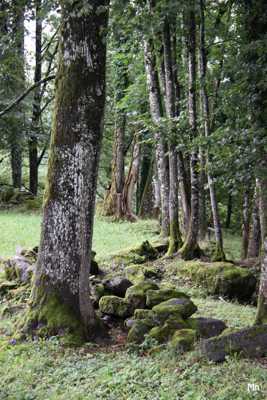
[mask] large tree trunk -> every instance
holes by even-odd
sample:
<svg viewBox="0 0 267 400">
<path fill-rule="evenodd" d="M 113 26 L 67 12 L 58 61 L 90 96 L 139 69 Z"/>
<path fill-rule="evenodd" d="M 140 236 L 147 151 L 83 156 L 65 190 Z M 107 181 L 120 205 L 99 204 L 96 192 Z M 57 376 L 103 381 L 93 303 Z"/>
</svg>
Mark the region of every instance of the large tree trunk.
<svg viewBox="0 0 267 400">
<path fill-rule="evenodd" d="M 195 12 L 195 4 L 193 0 L 191 0 L 186 11 L 186 26 L 188 31 L 186 40 L 188 55 L 188 102 L 189 120 L 192 140 L 197 136 L 197 124 L 196 101 L 196 35 Z M 191 186 L 191 211 L 189 227 L 184 244 L 183 245 L 179 252 L 182 258 L 187 259 L 192 259 L 199 255 L 200 251 L 198 244 L 199 218 L 199 183 L 198 160 L 198 154 L 196 150 L 192 150 L 190 158 Z"/>
<path fill-rule="evenodd" d="M 169 221 L 170 225 L 169 246 L 167 255 L 170 256 L 177 252 L 182 243 L 179 222 L 178 188 L 178 171 L 177 164 L 176 135 L 174 121 L 173 119 L 178 116 L 178 110 L 176 102 L 176 95 L 174 77 L 174 66 L 172 46 L 171 41 L 170 26 L 168 18 L 166 17 L 164 23 L 163 40 L 165 75 L 165 86 L 166 90 L 165 101 L 165 106 L 170 125 L 170 129 L 168 142 L 169 164 Z"/>
<path fill-rule="evenodd" d="M 161 190 L 161 233 L 163 237 L 169 237 L 169 184 L 168 161 L 166 154 L 166 143 L 162 135 L 160 129 L 155 132 L 156 148 L 156 158 L 158 174 Z M 150 109 L 151 117 L 155 125 L 159 127 L 160 120 L 162 116 L 161 100 L 160 95 L 160 89 L 157 69 L 156 66 L 156 59 L 152 40 L 144 40 L 144 47 L 145 63 L 149 96 Z"/>
<path fill-rule="evenodd" d="M 200 91 L 201 97 L 202 109 L 204 120 L 204 126 L 205 136 L 209 138 L 210 132 L 210 121 L 209 100 L 207 91 L 206 78 L 207 62 L 206 55 L 205 32 L 205 23 L 204 4 L 204 0 L 199 0 L 200 4 L 200 51 L 199 55 L 200 67 Z M 225 256 L 223 248 L 223 238 L 218 207 L 215 185 L 210 166 L 211 166 L 210 158 L 208 152 L 206 156 L 207 162 L 207 176 L 210 195 L 210 200 L 212 213 L 216 244 L 216 248 L 215 252 L 213 256 L 214 261 L 220 261 L 225 260 Z"/>
<path fill-rule="evenodd" d="M 29 140 L 29 187 L 30 191 L 33 195 L 37 195 L 38 189 L 38 137 L 40 125 L 41 103 L 41 87 L 39 84 L 34 91 L 32 118 L 31 130 Z M 42 77 L 42 15 L 41 17 L 42 9 L 42 0 L 36 0 L 35 3 L 36 20 L 35 33 L 35 67 L 34 84 L 40 81 Z"/>
<path fill-rule="evenodd" d="M 148 143 L 143 143 L 141 147 L 141 153 L 142 153 L 140 165 L 140 176 L 138 192 L 137 201 L 137 212 L 138 216 L 143 217 L 151 217 L 154 215 L 153 206 L 153 186 L 152 182 L 154 166 L 154 149 L 152 145 Z"/>
<path fill-rule="evenodd" d="M 63 329 L 76 334 L 82 333 L 87 339 L 97 336 L 97 321 L 92 303 L 90 299 L 89 281 L 94 212 L 100 148 L 102 138 L 105 95 L 105 75 L 106 53 L 105 37 L 107 28 L 108 0 L 91 0 L 87 2 L 88 10 L 83 8 L 83 1 L 70 2 L 66 0 L 61 2 L 62 8 L 62 16 L 59 67 L 57 78 L 55 109 L 49 161 L 48 180 L 44 200 L 44 210 L 41 240 L 31 301 L 26 327 L 38 330 L 39 324 L 45 324 L 48 333 L 56 334 Z"/>
<path fill-rule="evenodd" d="M 256 183 L 253 200 L 252 217 L 248 248 L 247 257 L 248 258 L 255 258 L 259 257 L 260 253 L 261 241 L 261 229 L 260 225 L 259 206 L 259 191 L 258 184 L 256 181 Z"/>
</svg>

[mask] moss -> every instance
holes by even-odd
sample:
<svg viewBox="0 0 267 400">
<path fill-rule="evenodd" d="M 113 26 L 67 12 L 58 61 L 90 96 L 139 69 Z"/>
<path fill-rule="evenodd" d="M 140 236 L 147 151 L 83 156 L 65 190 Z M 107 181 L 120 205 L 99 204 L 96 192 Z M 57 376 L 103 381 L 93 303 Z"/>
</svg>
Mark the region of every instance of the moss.
<svg viewBox="0 0 267 400">
<path fill-rule="evenodd" d="M 195 305 L 190 299 L 182 298 L 176 298 L 178 299 L 173 298 L 173 299 L 168 300 L 157 305 L 152 308 L 152 309 L 156 316 L 160 321 L 164 321 L 171 317 L 180 318 L 186 318 L 190 317 L 193 313 L 197 311 L 197 307 Z"/>
<path fill-rule="evenodd" d="M 212 261 L 217 262 L 225 261 L 226 259 L 226 258 L 223 248 L 217 244 L 216 243 L 215 249 L 213 251 L 212 257 Z"/>
<path fill-rule="evenodd" d="M 124 299 L 120 297 L 114 296 L 105 296 L 100 298 L 99 304 L 99 308 L 102 313 L 115 316 L 121 318 L 125 318 L 131 315 L 131 311 L 130 307 L 129 302 Z"/>
<path fill-rule="evenodd" d="M 189 277 L 195 284 L 206 288 L 208 293 L 214 295 L 222 295 L 231 298 L 237 298 L 242 301 L 246 301 L 250 299 L 255 290 L 256 284 L 256 279 L 251 271 L 246 268 L 237 267 L 227 262 L 203 263 L 198 261 L 194 262 L 192 261 L 184 263 L 180 268 L 179 266 L 178 274 Z"/>
<path fill-rule="evenodd" d="M 158 288 L 158 284 L 157 286 L 154 282 L 148 281 L 144 281 L 127 289 L 126 293 L 125 298 L 131 305 L 133 310 L 137 308 L 144 308 L 146 304 L 146 295 L 147 291 L 153 289 L 153 290 L 157 290 Z"/>
<path fill-rule="evenodd" d="M 145 276 L 141 265 L 129 265 L 129 266 L 125 268 L 125 275 L 126 277 L 131 283 L 136 284 L 137 284 L 145 280 Z"/>
<path fill-rule="evenodd" d="M 154 318 L 154 314 L 152 310 L 144 309 L 136 309 L 134 313 L 134 319 L 152 319 Z"/>
<path fill-rule="evenodd" d="M 186 323 L 183 319 L 178 317 L 179 318 L 171 318 L 167 319 L 163 325 L 164 326 L 158 326 L 154 327 L 150 330 L 149 335 L 160 343 L 162 343 L 167 342 L 176 330 L 180 329 L 184 329 L 188 327 Z"/>
<path fill-rule="evenodd" d="M 193 247 L 189 242 L 185 241 L 181 249 L 179 250 L 179 254 L 183 260 L 192 260 L 198 258 L 202 255 L 202 252 L 198 244 L 195 244 Z"/>
<path fill-rule="evenodd" d="M 15 263 L 10 260 L 7 260 L 3 262 L 4 272 L 5 276 L 8 281 L 11 281 L 19 279 L 19 272 L 17 268 L 16 267 Z"/>
<path fill-rule="evenodd" d="M 113 257 L 113 261 L 118 264 L 130 265 L 131 264 L 142 264 L 149 260 L 153 260 L 157 258 L 158 257 L 158 253 L 156 249 L 147 241 L 145 241 L 139 246 L 120 253 Z"/>
<path fill-rule="evenodd" d="M 135 343 L 139 344 L 143 342 L 145 338 L 145 335 L 150 331 L 154 324 L 153 323 L 150 319 L 139 319 L 135 321 L 128 334 L 127 341 L 130 343 Z"/>
<path fill-rule="evenodd" d="M 151 290 L 147 291 L 146 296 L 146 303 L 147 307 L 151 308 L 158 304 L 159 304 L 172 298 L 189 298 L 189 296 L 184 293 L 179 291 L 175 289 L 161 288 L 163 289 L 155 290 Z"/>
<path fill-rule="evenodd" d="M 1 280 L 0 283 L 0 296 L 2 296 L 4 295 L 10 290 L 17 288 L 18 284 L 16 281 L 9 281 Z"/>
<path fill-rule="evenodd" d="M 170 233 L 168 250 L 166 256 L 169 257 L 173 256 L 182 246 L 182 240 L 181 235 L 179 229 L 178 221 L 171 221 L 170 224 Z"/>
<path fill-rule="evenodd" d="M 170 343 L 171 348 L 179 352 L 189 351 L 193 349 L 194 344 L 196 340 L 196 333 L 194 330 L 190 329 L 182 329 L 175 332 L 174 333 L 172 339 Z"/>
<path fill-rule="evenodd" d="M 255 323 L 259 325 L 266 324 L 267 324 L 267 308 L 266 299 L 261 293 L 258 297 L 257 313 Z"/>
</svg>

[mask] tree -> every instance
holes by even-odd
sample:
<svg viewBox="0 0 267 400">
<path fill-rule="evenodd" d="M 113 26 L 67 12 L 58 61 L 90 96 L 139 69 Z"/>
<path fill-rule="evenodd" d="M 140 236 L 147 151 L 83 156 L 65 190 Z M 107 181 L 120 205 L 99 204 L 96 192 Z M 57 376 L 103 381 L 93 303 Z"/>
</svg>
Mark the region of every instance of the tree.
<svg viewBox="0 0 267 400">
<path fill-rule="evenodd" d="M 89 281 L 93 225 L 99 156 L 102 136 L 105 96 L 106 30 L 107 28 L 108 0 L 96 0 L 80 1 L 62 0 L 61 34 L 54 117 L 49 160 L 48 180 L 44 200 L 44 207 L 41 239 L 32 294 L 30 309 L 27 315 L 26 328 L 37 329 L 40 322 L 45 323 L 47 330 L 56 333 L 63 327 L 73 333 L 82 333 L 86 339 L 96 337 L 98 323 L 90 297 Z"/>
</svg>

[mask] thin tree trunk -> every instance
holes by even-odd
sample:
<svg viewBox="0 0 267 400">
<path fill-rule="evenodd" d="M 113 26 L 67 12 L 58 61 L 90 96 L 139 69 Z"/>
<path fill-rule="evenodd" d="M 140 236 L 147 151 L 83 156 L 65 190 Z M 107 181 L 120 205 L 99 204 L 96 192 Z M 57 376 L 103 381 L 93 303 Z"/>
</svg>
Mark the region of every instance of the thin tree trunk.
<svg viewBox="0 0 267 400">
<path fill-rule="evenodd" d="M 139 217 L 149 217 L 153 216 L 153 188 L 152 181 L 154 166 L 153 148 L 150 144 L 144 143 L 141 147 L 142 151 L 142 155 L 140 165 L 141 163 L 140 170 L 140 177 L 139 192 L 137 200 L 137 213 Z"/>
<path fill-rule="evenodd" d="M 188 32 L 186 40 L 188 53 L 188 101 L 189 121 L 191 132 L 191 139 L 195 138 L 197 135 L 196 93 L 196 35 L 195 12 L 195 3 L 191 0 L 189 3 L 186 17 L 186 21 Z M 192 259 L 200 255 L 200 250 L 198 244 L 199 218 L 199 183 L 198 160 L 198 154 L 196 150 L 192 150 L 190 157 L 191 188 L 191 211 L 189 227 L 185 241 L 179 252 L 183 259 Z"/>
<path fill-rule="evenodd" d="M 41 100 L 41 87 L 40 85 L 35 88 L 34 93 L 33 104 L 32 119 L 31 130 L 29 140 L 29 187 L 30 191 L 33 195 L 37 195 L 38 189 L 38 136 L 40 128 Z M 35 0 L 36 23 L 35 32 L 35 67 L 34 84 L 40 81 L 42 77 L 42 18 L 41 14 L 42 10 L 42 0 Z"/>
<path fill-rule="evenodd" d="M 62 1 L 62 20 L 54 119 L 50 149 L 48 178 L 44 201 L 44 210 L 41 239 L 31 302 L 26 326 L 38 332 L 39 323 L 46 324 L 46 334 L 56 334 L 63 329 L 75 335 L 82 334 L 88 339 L 94 338 L 98 333 L 98 323 L 90 297 L 89 281 L 95 200 L 99 159 L 103 128 L 105 93 L 106 33 L 108 0 L 88 0 L 89 10 L 80 12 L 81 2 Z"/>
<path fill-rule="evenodd" d="M 204 0 L 199 0 L 200 8 L 200 52 L 199 56 L 200 62 L 200 87 L 202 107 L 203 114 L 204 120 L 204 126 L 205 136 L 209 138 L 210 132 L 210 123 L 209 100 L 207 91 L 206 80 L 206 74 L 207 64 L 206 55 L 205 32 L 205 23 L 204 4 Z M 210 195 L 211 208 L 212 212 L 216 244 L 216 248 L 215 252 L 213 256 L 214 261 L 218 261 L 225 260 L 225 256 L 223 248 L 223 238 L 218 207 L 215 185 L 210 166 L 211 166 L 211 162 L 208 152 L 207 155 L 207 176 Z"/>
<path fill-rule="evenodd" d="M 242 212 L 242 243 L 241 256 L 242 260 L 247 258 L 248 246 L 249 242 L 250 216 L 250 189 L 248 188 L 247 190 L 247 187 L 244 191 L 243 197 Z"/>
<path fill-rule="evenodd" d="M 166 144 L 161 132 L 160 129 L 155 132 L 156 148 L 156 157 L 157 167 L 161 190 L 161 233 L 163 237 L 169 237 L 169 185 L 168 162 L 166 155 Z M 153 42 L 150 40 L 144 40 L 144 47 L 145 63 L 149 96 L 150 109 L 151 117 L 155 125 L 158 126 L 162 115 L 159 80 L 158 77 L 158 73 L 156 67 L 156 58 L 154 52 Z"/>
<path fill-rule="evenodd" d="M 176 96 L 173 69 L 174 63 L 172 57 L 173 55 L 171 41 L 170 27 L 168 18 L 166 16 L 164 23 L 163 41 L 165 74 L 165 85 L 166 89 L 165 102 L 165 106 L 170 125 L 170 129 L 168 142 L 169 158 L 169 219 L 170 225 L 169 246 L 167 254 L 168 256 L 172 256 L 176 252 L 177 252 L 182 243 L 182 242 L 179 224 L 179 215 L 178 192 L 178 175 L 177 160 L 176 139 L 175 137 L 176 133 L 173 119 L 178 116 L 178 111 L 176 103 Z"/>
<path fill-rule="evenodd" d="M 225 228 L 228 229 L 230 228 L 231 224 L 232 211 L 233 205 L 233 201 L 231 193 L 230 192 L 228 196 L 227 207 L 227 212 L 225 224 Z"/>
<path fill-rule="evenodd" d="M 261 241 L 261 230 L 260 226 L 259 207 L 259 191 L 258 184 L 256 181 L 256 183 L 253 200 L 252 219 L 250 233 L 249 242 L 248 247 L 247 258 L 255 258 L 259 257 L 260 253 Z"/>
</svg>

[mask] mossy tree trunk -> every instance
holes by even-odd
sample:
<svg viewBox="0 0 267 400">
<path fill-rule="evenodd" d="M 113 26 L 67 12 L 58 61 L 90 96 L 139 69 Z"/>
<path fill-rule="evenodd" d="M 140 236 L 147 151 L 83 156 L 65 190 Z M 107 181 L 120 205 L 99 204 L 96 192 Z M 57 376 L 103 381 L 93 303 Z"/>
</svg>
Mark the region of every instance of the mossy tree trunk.
<svg viewBox="0 0 267 400">
<path fill-rule="evenodd" d="M 205 36 L 205 21 L 204 0 L 199 0 L 200 16 L 200 28 L 199 47 L 200 45 L 199 54 L 199 60 L 200 82 L 200 93 L 201 101 L 204 123 L 204 128 L 205 136 L 209 137 L 211 132 L 210 125 L 210 120 L 209 99 L 207 89 L 206 79 L 207 65 L 206 49 Z M 216 261 L 221 261 L 225 260 L 225 256 L 223 246 L 223 238 L 221 226 L 215 185 L 211 169 L 211 161 L 208 152 L 206 152 L 207 172 L 207 177 L 210 195 L 210 199 L 213 221 L 215 235 L 216 247 L 215 252 L 213 255 L 213 259 Z"/>
<path fill-rule="evenodd" d="M 61 328 L 78 331 L 78 325 L 87 339 L 96 337 L 97 320 L 90 298 L 89 281 L 93 225 L 99 156 L 102 136 L 105 96 L 105 75 L 106 53 L 105 37 L 107 28 L 108 0 L 91 0 L 86 2 L 87 8 L 83 1 L 74 1 L 66 0 L 61 2 L 62 12 L 61 33 L 54 116 L 49 161 L 48 180 L 45 194 L 41 240 L 30 307 L 26 324 L 28 328 L 37 329 L 40 324 L 45 324 L 52 334 L 57 334 Z M 59 313 L 55 319 L 56 309 Z"/>
<path fill-rule="evenodd" d="M 186 42 L 188 54 L 188 103 L 189 121 L 191 133 L 191 140 L 197 136 L 197 122 L 196 99 L 196 34 L 195 11 L 195 0 L 191 0 L 187 6 L 185 18 L 186 27 L 187 31 Z M 182 258 L 187 259 L 192 259 L 199 255 L 198 237 L 199 225 L 199 171 L 198 154 L 197 150 L 193 149 L 190 156 L 191 189 L 191 212 L 189 226 L 185 241 L 179 252 Z"/>
<path fill-rule="evenodd" d="M 176 102 L 178 97 L 175 90 L 174 69 L 174 62 L 173 57 L 174 53 L 172 46 L 170 25 L 169 16 L 165 17 L 163 33 L 163 40 L 165 75 L 165 106 L 168 119 L 169 119 L 170 129 L 168 141 L 169 165 L 169 221 L 170 225 L 169 244 L 167 255 L 171 256 L 176 253 L 182 244 L 182 242 L 179 224 L 178 184 L 178 179 L 177 152 L 176 147 L 177 141 L 174 123 L 174 118 L 178 116 L 179 111 Z M 173 25 L 171 29 L 175 29 Z"/>
<path fill-rule="evenodd" d="M 250 209 L 251 204 L 250 193 L 251 195 L 250 185 L 244 188 L 243 198 L 242 209 L 242 242 L 241 257 L 242 259 L 246 259 L 247 257 L 249 241 L 250 229 Z"/>
<path fill-rule="evenodd" d="M 156 149 L 156 159 L 158 175 L 160 183 L 161 195 L 161 233 L 163 237 L 169 237 L 169 183 L 168 160 L 166 153 L 166 142 L 160 129 L 159 124 L 162 117 L 162 109 L 160 89 L 158 73 L 156 65 L 156 59 L 154 46 L 152 38 L 144 41 L 144 48 L 145 64 L 149 96 L 149 100 L 151 117 L 155 125 L 159 129 L 155 131 Z"/>
<path fill-rule="evenodd" d="M 115 127 L 113 151 L 112 169 L 111 184 L 105 196 L 103 207 L 103 215 L 112 216 L 116 219 L 122 219 L 127 217 L 123 211 L 123 206 L 122 202 L 125 179 L 125 142 L 126 118 L 126 114 L 125 110 L 119 108 L 118 105 L 124 96 L 128 83 L 128 66 L 126 61 L 126 57 L 122 50 L 125 40 L 125 39 L 122 35 L 115 32 L 115 44 L 122 53 L 120 58 L 114 62 L 115 76 L 114 80 L 116 105 L 115 116 Z"/>
<path fill-rule="evenodd" d="M 37 195 L 38 189 L 38 136 L 40 127 L 41 103 L 41 87 L 39 84 L 34 91 L 33 105 L 32 118 L 31 130 L 29 138 L 29 187 L 30 191 L 33 195 Z M 35 19 L 36 17 L 35 25 L 35 66 L 34 83 L 39 82 L 42 77 L 42 10 L 42 0 L 35 0 Z"/>
<path fill-rule="evenodd" d="M 260 224 L 259 205 L 259 190 L 258 183 L 256 182 L 253 200 L 252 217 L 248 248 L 247 258 L 255 258 L 259 257 L 260 253 L 261 241 L 261 228 Z"/>
</svg>

